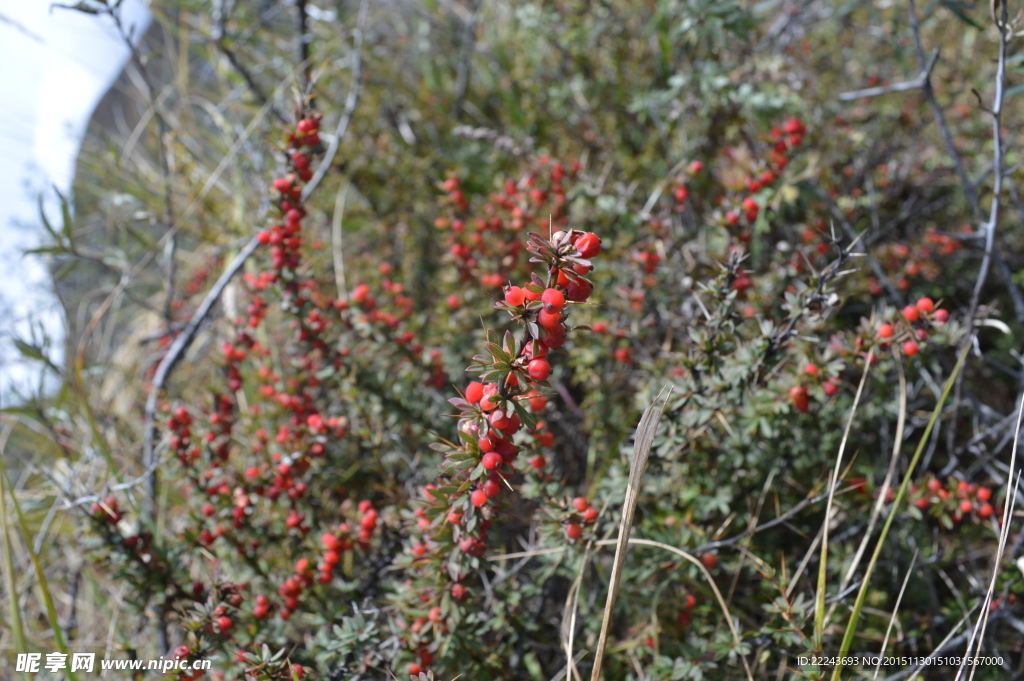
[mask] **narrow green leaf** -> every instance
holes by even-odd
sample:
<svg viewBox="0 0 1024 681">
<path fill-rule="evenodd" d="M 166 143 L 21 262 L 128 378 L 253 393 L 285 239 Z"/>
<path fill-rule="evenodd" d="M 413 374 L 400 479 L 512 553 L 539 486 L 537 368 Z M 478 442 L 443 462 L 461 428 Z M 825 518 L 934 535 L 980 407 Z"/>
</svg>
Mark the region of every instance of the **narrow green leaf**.
<svg viewBox="0 0 1024 681">
<path fill-rule="evenodd" d="M 7 500 L 6 467 L 3 455 L 4 444 L 11 430 L 8 425 L 0 439 L 0 467 L 6 473 L 0 480 L 0 527 L 2 534 L 4 561 L 5 584 L 10 615 L 10 624 L 15 652 L 24 653 L 29 652 L 21 614 L 19 610 L 13 553 L 13 545 L 7 513 Z"/>
<path fill-rule="evenodd" d="M 893 520 L 897 515 L 896 511 L 905 497 L 915 469 L 928 443 L 934 426 L 957 377 L 961 371 L 972 344 L 968 341 L 964 346 L 957 363 L 947 379 L 924 432 L 921 436 L 916 450 L 903 476 L 903 480 L 897 492 L 891 508 L 877 540 L 874 551 L 863 576 L 849 621 L 838 654 L 839 660 L 848 653 L 853 640 L 872 574 Z M 832 681 L 838 681 L 843 664 L 836 664 L 831 677 Z"/>
<path fill-rule="evenodd" d="M 31 535 L 8 475 L 5 463 L 0 456 L 0 474 L 2 478 L 0 482 L 0 487 L 8 487 L 11 491 L 11 499 L 15 510 L 25 546 L 31 560 L 38 584 L 42 594 L 44 604 L 57 648 L 63 655 L 68 655 L 60 624 L 46 577 L 38 556 L 34 550 Z M 69 670 L 67 674 L 68 681 L 75 681 L 76 677 L 74 673 Z"/>
</svg>

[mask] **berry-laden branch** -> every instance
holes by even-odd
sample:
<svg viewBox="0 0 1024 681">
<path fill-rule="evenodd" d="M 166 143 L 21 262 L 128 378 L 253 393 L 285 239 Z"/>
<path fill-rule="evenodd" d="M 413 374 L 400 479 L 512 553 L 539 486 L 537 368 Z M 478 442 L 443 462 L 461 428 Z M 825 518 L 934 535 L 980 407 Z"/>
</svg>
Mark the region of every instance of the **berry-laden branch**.
<svg viewBox="0 0 1024 681">
<path fill-rule="evenodd" d="M 532 262 L 542 266 L 543 277 L 535 271 L 527 284 L 505 286 L 503 298 L 494 305 L 522 327 L 520 338 L 507 331 L 499 342 L 489 335 L 485 353 L 475 356 L 468 370 L 479 374 L 479 380 L 469 383 L 463 395 L 449 401 L 459 412 L 459 443 L 443 442 L 431 446 L 445 455 L 437 482 L 426 487 L 424 504 L 415 511 L 416 522 L 411 545 L 404 561 L 419 582 L 406 593 L 415 607 L 432 604 L 425 618 L 416 616 L 405 643 L 417 651 L 419 661 L 409 665 L 409 673 L 418 674 L 434 659 L 425 638 L 432 629 L 444 632 L 455 601 L 462 601 L 469 592 L 463 582 L 472 571 L 481 571 L 488 531 L 499 512 L 499 497 L 515 471 L 514 464 L 519 454 L 530 446 L 525 438 L 514 438 L 525 426 L 538 450 L 529 462 L 532 469 L 543 469 L 547 462 L 538 449 L 552 445 L 553 439 L 534 415 L 546 405 L 545 389 L 552 371 L 550 352 L 564 346 L 571 327 L 568 322 L 572 306 L 588 301 L 594 287 L 587 276 L 592 269 L 591 259 L 601 252 L 601 240 L 596 234 L 572 229 L 557 232 L 548 239 L 532 232 L 526 247 Z M 583 536 L 581 523 L 570 522 L 565 531 L 572 541 Z M 593 524 L 597 513 L 583 513 L 582 523 Z"/>
</svg>

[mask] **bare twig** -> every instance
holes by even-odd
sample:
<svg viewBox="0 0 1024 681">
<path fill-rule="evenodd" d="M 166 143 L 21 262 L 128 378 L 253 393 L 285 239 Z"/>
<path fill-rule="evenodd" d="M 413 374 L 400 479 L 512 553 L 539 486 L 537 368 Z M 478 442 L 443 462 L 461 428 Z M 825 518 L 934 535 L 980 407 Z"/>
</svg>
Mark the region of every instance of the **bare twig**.
<svg viewBox="0 0 1024 681">
<path fill-rule="evenodd" d="M 952 134 L 946 121 L 944 113 L 937 100 L 929 76 L 921 88 L 933 112 L 934 117 L 938 125 L 951 160 L 962 185 L 968 201 L 977 216 L 977 208 L 978 200 L 976 191 L 967 174 L 955 146 Z M 919 23 L 914 0 L 908 0 L 908 8 L 910 24 L 917 54 L 922 70 L 926 69 L 927 60 L 921 39 Z"/>
<path fill-rule="evenodd" d="M 963 343 L 965 346 L 973 341 L 976 314 L 978 309 L 981 294 L 987 279 L 993 258 L 996 230 L 1000 214 L 1004 175 L 1001 125 L 1004 94 L 1007 44 L 1013 33 L 1005 22 L 996 25 L 999 31 L 999 46 L 994 101 L 989 112 L 992 116 L 994 152 L 993 163 L 994 181 L 989 216 L 982 228 L 985 239 L 985 250 L 971 298 L 966 319 L 968 327 Z M 957 378 L 952 406 L 953 411 L 950 430 L 947 436 L 948 448 L 951 452 L 960 404 L 964 375 L 960 374 Z M 1002 13 L 1004 20 L 1008 18 L 1008 10 L 1004 2 Z M 973 204 L 977 215 L 980 209 L 975 195 Z"/>
<path fill-rule="evenodd" d="M 841 101 L 849 101 L 869 97 L 873 97 L 891 93 L 917 90 L 925 88 L 928 84 L 939 55 L 939 50 L 935 49 L 923 70 L 915 80 L 880 86 L 842 93 L 837 97 Z"/>
<path fill-rule="evenodd" d="M 350 88 L 343 112 L 336 127 L 335 134 L 319 167 L 303 191 L 303 200 L 314 191 L 328 171 L 338 150 L 340 143 L 346 132 L 357 103 L 360 91 L 361 69 L 361 62 L 363 47 L 363 31 L 365 24 L 368 4 L 367 0 L 362 0 L 357 25 L 353 33 L 354 39 L 354 48 L 352 62 L 352 75 Z"/>
</svg>

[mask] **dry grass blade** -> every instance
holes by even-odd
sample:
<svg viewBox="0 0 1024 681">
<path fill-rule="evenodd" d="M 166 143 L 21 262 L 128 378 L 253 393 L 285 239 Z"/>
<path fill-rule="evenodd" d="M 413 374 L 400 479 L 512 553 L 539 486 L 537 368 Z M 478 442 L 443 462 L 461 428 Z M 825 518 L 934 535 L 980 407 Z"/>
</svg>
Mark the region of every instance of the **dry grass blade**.
<svg viewBox="0 0 1024 681">
<path fill-rule="evenodd" d="M 633 458 L 621 518 L 618 539 L 598 643 L 590 681 L 597 681 L 601 676 L 601 669 L 615 600 L 627 550 L 638 498 L 641 481 L 646 469 L 649 454 L 664 407 L 660 395 L 645 412 L 639 424 L 636 432 Z"/>
<path fill-rule="evenodd" d="M 573 653 L 574 640 L 577 618 L 578 601 L 584 574 L 591 555 L 591 547 L 588 546 L 581 562 L 578 573 L 568 593 L 563 611 L 562 626 L 562 642 L 566 655 L 566 667 L 563 673 L 567 678 L 582 680 L 576 664 L 581 655 Z M 585 655 L 585 650 L 579 652 Z"/>
<path fill-rule="evenodd" d="M 706 567 L 693 555 L 677 548 L 657 541 L 641 539 L 630 539 L 629 544 L 651 546 L 664 549 L 682 557 L 696 566 L 700 569 L 714 593 L 725 618 L 737 647 L 737 652 L 744 666 L 748 680 L 753 681 L 753 675 L 748 663 L 740 648 L 742 642 L 725 600 Z"/>
<path fill-rule="evenodd" d="M 849 586 L 864 555 L 876 524 L 884 507 L 886 498 L 894 475 L 903 439 L 907 409 L 907 390 L 906 379 L 899 353 L 893 348 L 893 354 L 894 362 L 898 372 L 900 389 L 899 402 L 899 409 L 897 418 L 896 435 L 889 467 L 883 483 L 880 489 L 867 526 L 860 544 L 838 590 L 842 592 Z M 826 626 L 839 603 L 837 600 L 830 608 L 826 618 Z"/>
<path fill-rule="evenodd" d="M 931 416 L 919 442 L 916 450 L 904 473 L 904 477 L 892 503 L 891 509 L 881 530 L 862 580 L 838 654 L 839 662 L 833 669 L 831 677 L 832 681 L 839 681 L 843 666 L 840 662 L 850 649 L 867 593 L 868 587 L 889 530 L 896 515 L 895 510 L 899 508 L 906 496 L 915 469 L 919 462 L 936 423 L 956 379 L 962 369 L 971 345 L 966 343 L 959 356 L 957 363 L 943 387 Z"/>
<path fill-rule="evenodd" d="M 916 548 L 900 590 L 884 636 L 877 664 L 876 665 L 873 678 L 877 678 L 880 671 L 881 662 L 884 657 L 893 626 L 896 620 L 897 613 L 904 594 L 915 566 L 918 555 Z M 870 536 L 870 531 L 866 535 Z"/>
<path fill-rule="evenodd" d="M 350 185 L 348 181 L 344 181 L 336 196 L 335 206 L 332 216 L 332 253 L 336 285 L 338 292 L 338 299 L 348 303 L 348 298 L 342 242 L 343 236 L 342 224 L 345 205 Z"/>
<path fill-rule="evenodd" d="M 828 529 L 831 518 L 832 506 L 835 490 L 840 473 L 843 456 L 853 422 L 871 364 L 870 360 L 865 362 L 864 369 L 843 435 L 832 476 L 830 478 L 821 545 L 821 554 L 816 596 L 814 636 L 814 643 L 817 649 L 821 649 L 826 614 L 825 597 L 827 574 L 828 540 Z"/>
<path fill-rule="evenodd" d="M 10 489 L 11 499 L 22 535 L 26 550 L 31 561 L 53 635 L 54 641 L 58 651 L 66 656 L 68 652 L 63 637 L 62 631 L 46 576 L 37 554 L 33 548 L 30 533 L 8 473 L 5 460 L 0 455 L 0 488 Z M 6 498 L 0 498 L 0 502 L 4 507 L 4 512 L 0 519 L 5 524 L 5 552 L 7 548 Z M 67 670 L 66 675 L 67 681 L 75 681 L 77 676 L 72 672 Z M 13 610 L 17 610 L 15 591 L 11 590 L 10 594 L 13 605 Z"/>
<path fill-rule="evenodd" d="M 1000 531 L 999 541 L 991 578 L 981 610 L 979 620 L 971 634 L 967 647 L 967 653 L 975 657 L 980 653 L 998 575 L 1004 553 L 1009 536 L 1009 531 L 1012 521 L 1017 492 L 1020 484 L 1021 472 L 1017 470 L 1017 476 L 1015 481 L 1014 476 L 1020 432 L 1021 418 L 1024 414 L 1024 394 L 1017 414 L 1017 419 L 1011 456 L 1004 508 L 1003 522 Z M 959 681 L 969 658 L 965 656 L 960 665 L 955 681 Z M 976 665 L 972 663 L 969 679 L 973 679 Z M 970 652 L 974 646 L 975 639 L 977 639 L 977 646 L 974 653 Z"/>
</svg>

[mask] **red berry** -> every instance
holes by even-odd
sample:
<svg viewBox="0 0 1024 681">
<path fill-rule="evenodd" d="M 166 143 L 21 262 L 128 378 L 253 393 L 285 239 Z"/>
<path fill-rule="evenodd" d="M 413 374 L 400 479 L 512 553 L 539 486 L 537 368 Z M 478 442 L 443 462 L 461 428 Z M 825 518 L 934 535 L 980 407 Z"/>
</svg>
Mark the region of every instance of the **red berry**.
<svg viewBox="0 0 1024 681">
<path fill-rule="evenodd" d="M 542 302 L 546 308 L 556 312 L 561 310 L 564 306 L 565 302 L 565 296 L 560 290 L 553 288 L 548 288 L 543 293 L 541 297 Z"/>
<path fill-rule="evenodd" d="M 229 631 L 233 626 L 233 622 L 231 618 L 227 616 L 220 616 L 216 621 L 218 627 L 221 633 L 225 633 Z"/>
<path fill-rule="evenodd" d="M 569 538 L 574 540 L 578 539 L 582 536 L 583 530 L 582 526 L 577 523 L 569 523 L 566 528 L 566 533 Z"/>
<path fill-rule="evenodd" d="M 428 618 L 430 622 L 437 623 L 443 621 L 444 617 L 443 618 L 442 610 L 440 606 L 433 606 L 428 613 Z"/>
<path fill-rule="evenodd" d="M 942 324 L 946 323 L 949 319 L 950 315 L 948 311 L 944 309 L 939 309 L 935 311 L 934 320 L 936 324 Z"/>
<path fill-rule="evenodd" d="M 598 510 L 592 507 L 588 507 L 587 509 L 582 512 L 584 519 L 587 524 L 591 524 L 595 522 L 598 515 Z"/>
<path fill-rule="evenodd" d="M 585 302 L 590 296 L 593 289 L 592 285 L 588 282 L 582 279 L 576 279 L 569 282 L 566 288 L 566 292 L 568 299 L 574 302 Z"/>
<path fill-rule="evenodd" d="M 804 386 L 794 386 L 789 391 L 789 396 L 795 407 L 802 412 L 807 412 L 809 409 L 809 401 L 807 391 Z"/>
<path fill-rule="evenodd" d="M 936 478 L 932 478 L 928 480 L 926 487 L 927 486 L 928 491 L 937 492 L 942 488 L 942 483 Z"/>
<path fill-rule="evenodd" d="M 487 502 L 487 495 L 482 489 L 478 489 L 473 491 L 471 495 L 471 502 L 474 506 L 478 508 L 484 506 Z"/>
<path fill-rule="evenodd" d="M 878 337 L 885 339 L 892 338 L 894 334 L 894 330 L 891 324 L 886 323 L 879 326 L 878 331 Z"/>
<path fill-rule="evenodd" d="M 966 500 L 961 501 L 959 507 L 962 513 L 966 514 L 971 512 L 973 509 L 973 504 L 970 500 Z"/>
<path fill-rule="evenodd" d="M 812 363 L 810 363 L 805 366 L 804 371 L 807 375 L 816 376 L 820 373 L 816 365 Z"/>
<path fill-rule="evenodd" d="M 587 232 L 582 235 L 576 240 L 575 245 L 580 254 L 585 258 L 591 258 L 598 255 L 601 250 L 601 240 L 597 235 L 591 232 Z"/>
<path fill-rule="evenodd" d="M 708 553 L 709 554 L 703 554 L 700 559 L 702 563 L 706 569 L 711 570 L 717 566 L 718 560 L 716 555 Z"/>
<path fill-rule="evenodd" d="M 522 305 L 525 301 L 527 297 L 526 291 L 518 286 L 509 286 L 506 290 L 504 296 L 505 302 L 510 305 L 517 306 Z"/>
<path fill-rule="evenodd" d="M 544 381 L 548 378 L 551 372 L 551 367 L 549 362 L 545 359 L 534 359 L 529 362 L 528 367 L 528 372 L 532 380 L 537 381 L 537 382 Z"/>
<path fill-rule="evenodd" d="M 581 513 L 585 511 L 589 506 L 588 501 L 582 497 L 578 497 L 573 500 L 573 506 L 577 511 Z"/>
<path fill-rule="evenodd" d="M 935 306 L 933 300 L 927 297 L 922 297 L 917 301 L 916 306 L 919 311 L 927 314 L 933 311 Z"/>
<path fill-rule="evenodd" d="M 561 325 L 561 316 L 560 312 L 546 309 L 542 309 L 538 314 L 537 323 L 546 330 L 555 330 Z"/>
<path fill-rule="evenodd" d="M 929 505 L 928 498 L 922 497 L 913 502 L 918 509 L 923 510 L 927 509 Z"/>
<path fill-rule="evenodd" d="M 913 356 L 919 353 L 919 347 L 917 343 L 911 340 L 907 340 L 909 341 L 904 342 L 902 346 L 903 352 L 908 356 Z"/>
<path fill-rule="evenodd" d="M 684 610 L 691 610 L 695 607 L 696 603 L 696 598 L 692 594 L 688 594 L 684 596 Z"/>
<path fill-rule="evenodd" d="M 700 173 L 703 169 L 703 163 L 700 161 L 693 161 L 689 166 L 688 171 L 691 175 L 695 175 Z"/>
<path fill-rule="evenodd" d="M 480 408 L 485 411 L 490 411 L 496 407 L 500 400 L 499 390 L 496 384 L 491 383 L 482 387 L 482 395 L 479 401 Z"/>
<path fill-rule="evenodd" d="M 920 312 L 917 307 L 909 305 L 903 309 L 902 313 L 905 319 L 909 322 L 914 322 L 918 320 L 920 315 Z"/>
<path fill-rule="evenodd" d="M 493 470 L 499 467 L 503 462 L 503 458 L 498 452 L 487 452 L 482 458 L 481 462 L 483 467 L 488 470 Z"/>
<path fill-rule="evenodd" d="M 483 486 L 483 491 L 488 498 L 495 498 L 500 494 L 501 486 L 496 479 L 488 479 Z"/>
<path fill-rule="evenodd" d="M 978 487 L 976 496 L 979 501 L 988 501 L 992 498 L 992 493 L 990 489 L 986 487 Z"/>
<path fill-rule="evenodd" d="M 992 506 L 988 503 L 982 503 L 979 508 L 978 513 L 981 518 L 988 518 L 992 515 L 994 510 Z"/>
<path fill-rule="evenodd" d="M 823 390 L 825 394 L 829 397 L 834 396 L 838 391 L 838 386 L 834 383 L 830 381 L 825 381 L 822 385 Z"/>
<path fill-rule="evenodd" d="M 453 598 L 458 601 L 462 600 L 466 594 L 466 587 L 461 584 L 456 583 L 452 586 L 451 591 Z"/>
</svg>

